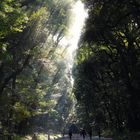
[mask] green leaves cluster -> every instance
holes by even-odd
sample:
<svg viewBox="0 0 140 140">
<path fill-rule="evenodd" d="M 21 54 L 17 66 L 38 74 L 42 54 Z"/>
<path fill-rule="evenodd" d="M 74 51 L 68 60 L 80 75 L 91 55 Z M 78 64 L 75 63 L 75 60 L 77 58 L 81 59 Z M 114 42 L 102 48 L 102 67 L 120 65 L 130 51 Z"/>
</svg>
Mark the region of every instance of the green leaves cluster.
<svg viewBox="0 0 140 140">
<path fill-rule="evenodd" d="M 0 33 L 0 38 L 3 38 L 10 34 L 14 32 L 22 32 L 25 27 L 26 22 L 27 24 L 28 18 L 24 11 L 22 10 L 21 5 L 19 2 L 15 2 L 12 0 L 3 0 L 5 1 L 1 1 L 0 8 L 0 26 L 1 24 Z"/>
</svg>

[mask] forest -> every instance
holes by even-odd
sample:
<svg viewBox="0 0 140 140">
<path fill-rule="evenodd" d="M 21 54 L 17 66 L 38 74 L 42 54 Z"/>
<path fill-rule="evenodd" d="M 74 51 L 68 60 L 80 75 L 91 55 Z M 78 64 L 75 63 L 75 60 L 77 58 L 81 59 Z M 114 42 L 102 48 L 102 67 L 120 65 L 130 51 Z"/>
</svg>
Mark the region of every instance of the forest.
<svg viewBox="0 0 140 140">
<path fill-rule="evenodd" d="M 19 140 L 28 135 L 32 135 L 34 132 L 47 134 L 51 131 L 55 134 L 67 133 L 68 128 L 74 124 L 79 128 L 84 126 L 88 131 L 91 127 L 95 136 L 99 130 L 101 135 L 111 137 L 115 140 L 140 140 L 140 48 L 140 0 L 81 0 L 87 10 L 88 16 L 81 31 L 81 35 L 73 62 L 73 68 L 68 67 L 67 48 L 69 47 L 61 43 L 63 39 L 68 34 L 70 26 L 72 23 L 71 10 L 73 6 L 78 0 L 0 0 L 0 140 Z M 74 78 L 74 84 L 71 82 Z"/>
<path fill-rule="evenodd" d="M 108 130 L 108 132 L 120 134 L 126 133 L 130 134 L 131 132 L 135 134 L 135 133 L 140 131 L 140 72 L 140 6 L 140 2 L 137 0 L 122 0 L 124 1 L 116 0 L 85 0 L 86 5 L 88 8 L 88 12 L 89 16 L 87 20 L 84 33 L 81 38 L 80 44 L 77 55 L 77 59 L 74 70 L 75 80 L 75 84 L 74 91 L 76 98 L 78 102 L 77 106 L 78 110 L 79 121 L 86 124 L 92 124 L 96 127 L 100 126 L 101 131 Z M 129 139 L 128 137 L 123 139 Z M 131 140 L 134 138 L 130 138 Z"/>
</svg>

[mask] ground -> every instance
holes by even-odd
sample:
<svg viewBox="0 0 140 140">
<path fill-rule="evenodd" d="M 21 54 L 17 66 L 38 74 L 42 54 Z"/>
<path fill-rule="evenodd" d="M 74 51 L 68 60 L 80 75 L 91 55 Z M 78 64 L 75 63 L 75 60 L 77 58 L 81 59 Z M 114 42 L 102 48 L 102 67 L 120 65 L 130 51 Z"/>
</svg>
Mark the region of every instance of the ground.
<svg viewBox="0 0 140 140">
<path fill-rule="evenodd" d="M 98 136 L 94 136 L 93 135 L 92 140 L 108 140 L 112 140 L 112 138 L 106 138 L 102 137 L 99 139 L 99 137 Z M 72 140 L 84 140 L 81 136 L 77 135 L 73 135 L 72 138 Z M 63 137 L 56 140 L 69 140 L 69 137 L 68 136 L 65 136 Z M 90 140 L 90 138 L 88 137 L 86 137 L 85 140 Z"/>
<path fill-rule="evenodd" d="M 70 140 L 68 136 L 69 135 L 65 135 L 64 137 L 60 137 L 63 135 L 58 134 L 60 135 L 57 134 L 57 135 L 52 134 L 54 135 L 51 135 L 48 139 L 48 135 L 46 134 L 38 134 L 37 138 L 38 136 L 38 140 Z M 90 139 L 87 135 L 85 139 L 83 139 L 79 134 L 75 134 L 72 136 L 72 140 L 90 140 Z M 111 138 L 106 138 L 102 137 L 99 139 L 99 137 L 97 136 L 93 136 L 92 139 L 93 140 L 114 140 Z M 33 138 L 29 137 L 27 137 L 23 140 L 30 140 Z"/>
</svg>

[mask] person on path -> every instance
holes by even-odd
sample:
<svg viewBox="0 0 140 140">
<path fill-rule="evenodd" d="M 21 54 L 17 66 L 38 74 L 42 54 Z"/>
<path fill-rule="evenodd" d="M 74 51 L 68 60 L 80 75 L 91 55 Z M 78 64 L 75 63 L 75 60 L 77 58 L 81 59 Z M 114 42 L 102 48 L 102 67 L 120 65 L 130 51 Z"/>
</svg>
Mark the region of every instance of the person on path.
<svg viewBox="0 0 140 140">
<path fill-rule="evenodd" d="M 35 133 L 34 132 L 32 139 L 33 140 L 37 140 L 37 137 Z"/>
<path fill-rule="evenodd" d="M 92 128 L 89 128 L 88 132 L 90 139 L 91 140 L 92 138 Z"/>
<path fill-rule="evenodd" d="M 80 130 L 79 133 L 80 131 L 80 136 L 82 136 L 82 128 L 80 128 Z"/>
<path fill-rule="evenodd" d="M 99 129 L 98 132 L 99 140 L 101 137 L 101 133 Z"/>
<path fill-rule="evenodd" d="M 69 136 L 70 140 L 72 139 L 72 132 L 73 131 L 69 130 Z"/>
<path fill-rule="evenodd" d="M 101 129 L 99 125 L 97 129 L 97 130 L 99 138 L 100 140 L 101 136 Z"/>
<path fill-rule="evenodd" d="M 85 139 L 86 133 L 86 131 L 83 127 L 81 134 L 82 132 L 83 139 Z"/>
</svg>

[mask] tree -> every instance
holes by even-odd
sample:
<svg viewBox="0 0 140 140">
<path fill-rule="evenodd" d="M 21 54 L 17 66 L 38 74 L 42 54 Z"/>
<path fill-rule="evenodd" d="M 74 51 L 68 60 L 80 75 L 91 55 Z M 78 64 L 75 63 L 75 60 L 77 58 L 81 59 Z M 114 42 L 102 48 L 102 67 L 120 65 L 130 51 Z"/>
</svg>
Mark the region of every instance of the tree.
<svg viewBox="0 0 140 140">
<path fill-rule="evenodd" d="M 64 91 L 57 86 L 58 82 L 63 80 L 67 82 L 67 77 L 61 77 L 65 67 L 59 67 L 66 64 L 61 63 L 62 56 L 54 54 L 58 51 L 59 43 L 63 36 L 66 30 L 67 23 L 69 12 L 69 3 L 62 1 L 34 1 L 20 0 L 19 2 L 11 0 L 3 0 L 0 5 L 0 20 L 1 24 L 0 35 L 0 44 L 1 48 L 0 57 L 1 57 L 0 64 L 0 108 L 1 112 L 0 123 L 0 127 L 3 134 L 8 134 L 12 135 L 14 133 L 24 134 L 29 132 L 28 128 L 33 124 L 34 118 L 39 118 L 40 116 L 44 116 L 44 111 L 48 116 L 53 113 L 53 107 L 55 110 L 56 102 L 59 98 L 53 99 L 52 95 L 60 91 L 62 96 L 65 91 L 65 85 L 64 86 Z M 68 101 L 66 102 L 71 103 L 70 97 L 67 97 Z M 65 114 L 69 113 L 67 108 Z M 61 86 L 64 82 L 60 82 Z M 53 85 L 57 87 L 53 89 Z M 60 110 L 59 114 L 63 113 Z M 66 114 L 65 119 L 66 119 L 67 115 Z"/>
<path fill-rule="evenodd" d="M 78 51 L 77 60 L 78 60 L 77 67 L 76 75 L 75 94 L 78 100 L 80 105 L 86 107 L 87 115 L 91 114 L 95 121 L 95 117 L 98 109 L 101 109 L 104 114 L 105 121 L 104 124 L 105 127 L 115 128 L 122 133 L 122 129 L 126 128 L 132 131 L 139 131 L 139 127 L 138 122 L 140 121 L 139 114 L 140 107 L 138 102 L 139 98 L 139 94 L 140 89 L 137 85 L 139 82 L 139 74 L 137 73 L 139 69 L 139 36 L 139 23 L 138 19 L 140 18 L 138 14 L 139 8 L 140 3 L 136 0 L 128 1 L 126 0 L 122 2 L 118 0 L 107 1 L 109 0 L 101 1 L 96 0 L 92 1 L 85 1 L 86 5 L 89 10 L 89 17 L 86 23 L 85 32 L 81 39 L 81 43 L 80 47 Z M 90 120 L 90 117 L 87 118 Z"/>
</svg>

